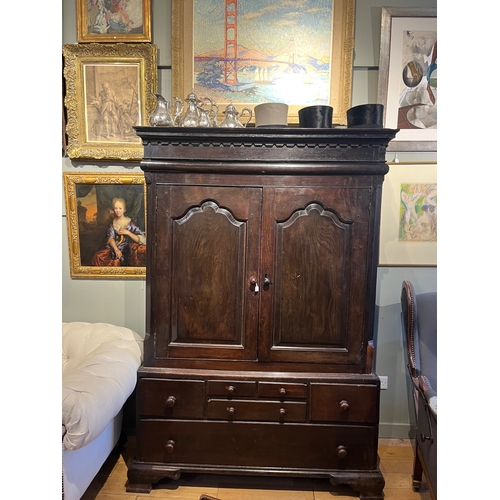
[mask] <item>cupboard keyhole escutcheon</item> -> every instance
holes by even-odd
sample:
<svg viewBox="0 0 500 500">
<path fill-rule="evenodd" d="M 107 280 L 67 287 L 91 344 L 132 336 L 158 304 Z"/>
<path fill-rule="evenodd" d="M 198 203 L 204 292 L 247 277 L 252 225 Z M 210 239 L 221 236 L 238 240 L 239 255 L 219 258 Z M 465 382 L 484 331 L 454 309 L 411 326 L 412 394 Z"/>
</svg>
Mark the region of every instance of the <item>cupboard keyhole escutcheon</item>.
<svg viewBox="0 0 500 500">
<path fill-rule="evenodd" d="M 173 452 L 175 448 L 175 441 L 171 440 L 168 440 L 166 445 L 165 448 L 168 453 L 173 453 Z"/>
<path fill-rule="evenodd" d="M 347 456 L 347 449 L 342 445 L 341 445 L 337 447 L 337 454 L 340 459 L 345 459 Z"/>
<path fill-rule="evenodd" d="M 339 405 L 342 412 L 345 412 L 349 410 L 349 404 L 346 400 L 342 400 Z"/>
<path fill-rule="evenodd" d="M 174 407 L 176 403 L 176 400 L 175 396 L 169 396 L 166 401 L 166 406 L 170 408 Z"/>
<path fill-rule="evenodd" d="M 250 280 L 250 287 L 253 292 L 257 293 L 259 292 L 259 288 L 257 280 L 255 277 L 252 277 Z"/>
</svg>

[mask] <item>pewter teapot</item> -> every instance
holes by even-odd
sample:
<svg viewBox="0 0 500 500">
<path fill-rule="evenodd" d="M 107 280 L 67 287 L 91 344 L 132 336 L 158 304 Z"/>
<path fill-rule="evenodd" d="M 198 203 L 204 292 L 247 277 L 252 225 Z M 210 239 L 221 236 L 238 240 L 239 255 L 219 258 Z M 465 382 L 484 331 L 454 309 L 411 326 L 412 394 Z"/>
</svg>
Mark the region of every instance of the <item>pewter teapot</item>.
<svg viewBox="0 0 500 500">
<path fill-rule="evenodd" d="M 225 117 L 218 127 L 225 128 L 244 128 L 248 124 L 252 117 L 253 113 L 251 109 L 246 107 L 242 109 L 241 113 L 238 112 L 233 104 L 229 104 L 224 111 Z M 238 116 L 239 115 L 243 116 L 246 111 L 249 115 L 247 120 L 243 122 L 243 123 L 239 121 Z"/>
<path fill-rule="evenodd" d="M 194 127 L 198 126 L 198 122 L 200 117 L 200 110 L 198 106 L 201 102 L 196 95 L 193 90 L 185 99 L 186 105 L 182 107 L 181 114 L 176 124 L 181 127 Z M 182 115 L 182 113 L 182 112 L 186 106 L 186 111 Z"/>
</svg>

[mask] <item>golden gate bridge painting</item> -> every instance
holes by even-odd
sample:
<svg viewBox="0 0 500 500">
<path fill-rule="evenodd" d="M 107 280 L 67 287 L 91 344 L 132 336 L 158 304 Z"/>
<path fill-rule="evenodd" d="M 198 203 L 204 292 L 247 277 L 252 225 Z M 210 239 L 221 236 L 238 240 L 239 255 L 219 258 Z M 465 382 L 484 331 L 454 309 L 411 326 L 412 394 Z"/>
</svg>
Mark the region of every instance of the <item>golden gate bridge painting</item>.
<svg viewBox="0 0 500 500">
<path fill-rule="evenodd" d="M 197 95 L 208 95 L 218 102 L 260 103 L 266 101 L 308 104 L 330 104 L 330 75 L 332 46 L 332 0 L 291 0 L 278 2 L 269 0 L 194 0 L 193 36 L 194 52 L 194 90 Z"/>
</svg>

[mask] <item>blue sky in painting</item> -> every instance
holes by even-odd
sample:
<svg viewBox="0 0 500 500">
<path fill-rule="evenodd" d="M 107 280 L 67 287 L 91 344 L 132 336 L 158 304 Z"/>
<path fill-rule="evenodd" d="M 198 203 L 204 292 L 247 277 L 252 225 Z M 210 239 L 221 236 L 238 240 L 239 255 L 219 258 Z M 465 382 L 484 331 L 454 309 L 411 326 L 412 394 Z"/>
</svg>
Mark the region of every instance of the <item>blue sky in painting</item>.
<svg viewBox="0 0 500 500">
<path fill-rule="evenodd" d="M 278 2 L 270 0 L 238 0 L 238 44 L 268 55 L 285 54 L 289 52 L 290 40 L 293 40 L 295 52 L 314 56 L 328 63 L 331 52 L 330 38 L 332 15 L 332 0 L 290 0 Z M 223 24 L 224 20 L 224 0 L 194 0 L 194 53 L 199 54 L 223 48 L 224 42 Z"/>
</svg>

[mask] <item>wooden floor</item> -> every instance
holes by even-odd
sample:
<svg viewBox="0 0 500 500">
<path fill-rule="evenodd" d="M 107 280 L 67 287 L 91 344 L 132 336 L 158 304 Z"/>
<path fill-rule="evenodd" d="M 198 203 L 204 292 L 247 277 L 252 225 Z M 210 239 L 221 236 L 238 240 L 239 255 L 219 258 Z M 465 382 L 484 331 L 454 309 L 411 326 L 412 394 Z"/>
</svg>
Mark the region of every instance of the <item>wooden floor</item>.
<svg viewBox="0 0 500 500">
<path fill-rule="evenodd" d="M 199 500 L 201 494 L 206 494 L 224 500 L 351 500 L 359 497 L 349 488 L 334 488 L 327 479 L 250 477 L 192 474 L 182 474 L 180 480 L 174 481 L 166 479 L 154 486 L 150 494 L 127 493 L 125 489 L 127 465 L 133 459 L 135 439 L 132 435 L 121 449 L 112 453 L 82 498 L 82 500 Z M 386 500 L 432 500 L 425 483 L 419 492 L 412 492 L 411 479 L 413 463 L 413 448 L 410 440 L 389 439 L 380 439 L 379 444 L 380 467 L 386 482 L 384 492 Z"/>
</svg>

